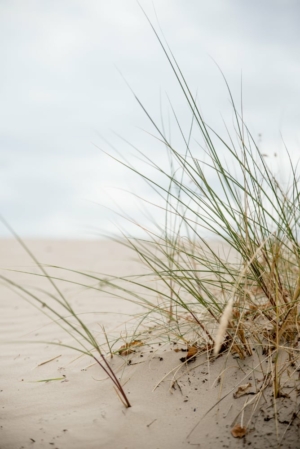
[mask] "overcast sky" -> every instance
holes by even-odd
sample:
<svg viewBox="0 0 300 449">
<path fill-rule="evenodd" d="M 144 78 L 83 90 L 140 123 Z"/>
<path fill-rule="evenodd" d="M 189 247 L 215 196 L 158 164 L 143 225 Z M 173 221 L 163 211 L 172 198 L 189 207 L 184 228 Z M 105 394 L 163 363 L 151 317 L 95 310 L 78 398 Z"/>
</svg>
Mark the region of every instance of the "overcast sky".
<svg viewBox="0 0 300 449">
<path fill-rule="evenodd" d="M 22 236 L 88 238 L 95 229 L 102 231 L 112 230 L 111 222 L 116 216 L 106 207 L 117 210 L 118 204 L 130 215 L 137 214 L 136 200 L 120 189 L 131 190 L 147 196 L 147 188 L 126 169 L 112 160 L 97 147 L 111 152 L 110 141 L 125 158 L 132 158 L 132 149 L 114 135 L 115 131 L 158 162 L 163 150 L 146 131 L 154 131 L 123 79 L 120 72 L 156 120 L 160 121 L 160 97 L 166 121 L 168 116 L 168 94 L 185 127 L 189 120 L 183 112 L 184 100 L 164 55 L 138 3 L 133 0 L 0 0 L 0 180 L 0 212 Z M 246 121 L 255 137 L 262 133 L 261 145 L 263 152 L 283 154 L 282 137 L 296 158 L 300 145 L 299 121 L 300 117 L 300 4 L 298 0 L 214 0 L 209 2 L 202 0 L 140 0 L 141 4 L 153 22 L 157 26 L 153 3 L 162 29 L 193 91 L 198 93 L 199 104 L 208 123 L 219 130 L 222 125 L 222 116 L 230 121 L 232 115 L 228 93 L 214 61 L 218 63 L 227 78 L 237 102 L 240 102 L 241 74 L 243 79 L 243 102 Z M 0 226 L 0 236 L 10 235 Z"/>
</svg>

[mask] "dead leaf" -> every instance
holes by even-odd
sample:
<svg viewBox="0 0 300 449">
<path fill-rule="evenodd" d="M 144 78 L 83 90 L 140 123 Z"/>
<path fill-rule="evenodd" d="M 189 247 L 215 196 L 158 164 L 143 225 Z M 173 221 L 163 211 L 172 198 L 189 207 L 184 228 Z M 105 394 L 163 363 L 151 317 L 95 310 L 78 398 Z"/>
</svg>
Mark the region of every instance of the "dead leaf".
<svg viewBox="0 0 300 449">
<path fill-rule="evenodd" d="M 188 346 L 188 352 L 186 358 L 188 359 L 192 357 L 197 354 L 198 350 L 198 348 L 194 346 L 190 346 L 189 348 Z"/>
<path fill-rule="evenodd" d="M 231 429 L 231 433 L 233 437 L 238 438 L 242 438 L 246 435 L 246 431 L 247 431 L 246 427 L 243 427 L 238 424 Z"/>
<path fill-rule="evenodd" d="M 249 389 L 252 385 L 251 383 L 247 383 L 240 386 L 239 387 L 233 395 L 234 398 L 238 398 L 246 394 L 247 394 Z"/>
<path fill-rule="evenodd" d="M 118 355 L 122 355 L 126 356 L 131 354 L 135 352 L 135 350 L 131 348 L 143 346 L 144 343 L 140 340 L 135 340 L 122 346 L 121 347 L 117 352 L 120 354 Z"/>
<path fill-rule="evenodd" d="M 183 357 L 179 360 L 182 362 L 188 361 L 190 359 L 195 359 L 195 356 L 198 352 L 198 348 L 195 346 L 189 346 L 187 349 L 187 353 L 186 357 Z"/>
</svg>

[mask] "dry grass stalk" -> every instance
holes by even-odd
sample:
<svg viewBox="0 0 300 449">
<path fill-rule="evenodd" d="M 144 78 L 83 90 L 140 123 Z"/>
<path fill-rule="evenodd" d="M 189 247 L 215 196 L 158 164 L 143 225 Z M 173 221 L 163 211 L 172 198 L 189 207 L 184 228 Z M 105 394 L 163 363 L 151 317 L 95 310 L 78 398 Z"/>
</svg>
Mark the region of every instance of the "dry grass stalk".
<svg viewBox="0 0 300 449">
<path fill-rule="evenodd" d="M 217 334 L 215 338 L 214 355 L 218 355 L 225 336 L 228 325 L 229 322 L 232 316 L 233 304 L 233 298 L 230 298 L 230 299 L 227 304 L 221 317 L 219 326 Z"/>
</svg>

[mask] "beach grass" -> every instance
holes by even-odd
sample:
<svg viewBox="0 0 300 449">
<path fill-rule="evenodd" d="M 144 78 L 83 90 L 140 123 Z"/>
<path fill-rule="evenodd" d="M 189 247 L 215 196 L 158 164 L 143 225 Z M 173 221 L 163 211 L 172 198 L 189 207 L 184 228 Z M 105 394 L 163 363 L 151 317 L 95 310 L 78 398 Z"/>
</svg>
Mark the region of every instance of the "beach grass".
<svg viewBox="0 0 300 449">
<path fill-rule="evenodd" d="M 298 359 L 297 345 L 299 329 L 300 272 L 299 220 L 300 216 L 299 179 L 297 169 L 286 149 L 287 168 L 286 173 L 288 181 L 283 186 L 269 167 L 266 156 L 260 150 L 243 118 L 243 110 L 238 111 L 228 84 L 224 77 L 232 109 L 234 134 L 220 135 L 207 124 L 180 68 L 168 45 L 164 43 L 149 20 L 152 28 L 177 80 L 191 114 L 191 126 L 189 132 L 185 135 L 174 111 L 174 117 L 182 137 L 184 151 L 178 151 L 168 138 L 163 126 L 159 126 L 136 95 L 136 99 L 156 131 L 156 137 L 167 150 L 170 162 L 169 171 L 145 154 L 145 159 L 157 175 L 150 177 L 120 158 L 112 156 L 152 186 L 159 200 L 164 197 L 165 223 L 157 226 L 156 231 L 144 229 L 144 237 L 139 239 L 124 235 L 126 245 L 133 249 L 140 259 L 148 268 L 151 282 L 147 282 L 145 274 L 140 280 L 124 279 L 128 284 L 127 295 L 131 285 L 136 285 L 160 299 L 159 304 L 154 307 L 145 300 L 143 305 L 165 323 L 165 332 L 176 327 L 180 336 L 192 329 L 217 355 L 222 345 L 242 359 L 252 355 L 252 344 L 258 344 L 277 360 L 278 353 L 283 350 L 289 354 L 289 364 L 295 364 Z M 193 154 L 192 133 L 195 127 L 202 137 L 201 146 L 203 159 Z M 210 244 L 216 240 L 234 255 L 234 262 Z M 274 393 L 276 398 L 281 390 L 274 363 Z M 154 279 L 158 280 L 159 288 L 154 287 Z M 180 331 L 180 324 L 189 330 Z M 163 177 L 165 182 L 157 183 Z M 143 297 L 137 299 L 143 303 Z"/>
</svg>

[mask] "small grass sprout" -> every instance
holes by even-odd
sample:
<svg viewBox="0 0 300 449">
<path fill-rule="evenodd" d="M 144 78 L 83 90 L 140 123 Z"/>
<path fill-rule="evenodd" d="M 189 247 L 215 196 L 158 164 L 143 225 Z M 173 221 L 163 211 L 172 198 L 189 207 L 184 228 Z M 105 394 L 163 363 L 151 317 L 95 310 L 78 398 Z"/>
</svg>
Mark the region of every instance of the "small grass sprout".
<svg viewBox="0 0 300 449">
<path fill-rule="evenodd" d="M 37 266 L 41 269 L 42 276 L 46 278 L 54 289 L 57 295 L 48 292 L 48 296 L 49 300 L 41 299 L 37 294 L 10 279 L 6 276 L 0 274 L 0 279 L 6 283 L 10 288 L 18 293 L 24 299 L 29 302 L 47 316 L 70 336 L 77 344 L 77 346 L 50 341 L 48 343 L 63 347 L 67 347 L 92 358 L 100 367 L 112 381 L 119 397 L 126 407 L 132 407 L 119 379 L 108 362 L 94 334 L 75 311 L 70 303 L 57 285 L 53 277 L 49 276 L 45 268 L 36 258 L 25 243 L 16 233 L 3 217 L 0 217 L 1 221 L 10 231 Z M 59 379 L 51 379 L 41 380 L 37 382 L 46 382 Z M 49 360 L 40 364 L 41 365 L 50 362 Z M 58 357 L 53 357 L 50 361 L 56 359 Z"/>
</svg>

